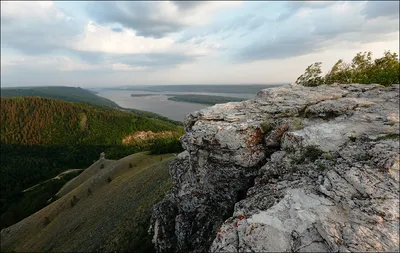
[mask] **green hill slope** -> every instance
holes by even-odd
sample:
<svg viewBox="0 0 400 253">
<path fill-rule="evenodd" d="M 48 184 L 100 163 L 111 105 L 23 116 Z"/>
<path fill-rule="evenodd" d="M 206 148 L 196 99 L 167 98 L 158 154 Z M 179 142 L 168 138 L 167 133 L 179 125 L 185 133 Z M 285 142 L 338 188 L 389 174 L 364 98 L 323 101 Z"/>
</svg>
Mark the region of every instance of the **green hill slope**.
<svg viewBox="0 0 400 253">
<path fill-rule="evenodd" d="M 21 191 L 41 182 L 47 180 L 68 169 L 82 169 L 93 163 L 99 156 L 100 152 L 106 152 L 107 158 L 116 159 L 144 150 L 151 150 L 155 153 L 177 152 L 180 150 L 179 137 L 183 132 L 183 128 L 169 122 L 136 115 L 126 111 L 80 103 L 75 103 L 39 97 L 21 97 L 17 98 L 1 98 L 0 132 L 1 148 L 1 166 L 0 170 L 1 186 L 1 229 L 18 221 L 43 207 L 43 204 L 37 203 L 31 192 L 27 201 L 27 193 L 21 193 Z M 137 141 L 132 144 L 125 144 L 121 142 L 124 138 L 140 131 L 169 132 L 174 133 L 164 137 L 148 140 Z"/>
<path fill-rule="evenodd" d="M 1 251 L 25 252 L 29 251 L 40 252 L 91 252 L 95 251 L 118 252 L 152 252 L 151 239 L 147 233 L 152 205 L 159 201 L 171 187 L 171 182 L 168 173 L 168 162 L 174 157 L 170 154 L 158 155 L 151 155 L 147 152 L 141 152 L 110 163 L 102 168 L 103 159 L 98 161 L 90 167 L 92 171 L 89 178 L 82 173 L 74 179 L 82 182 L 54 202 L 41 210 L 12 226 L 5 229 L 1 232 Z"/>
</svg>

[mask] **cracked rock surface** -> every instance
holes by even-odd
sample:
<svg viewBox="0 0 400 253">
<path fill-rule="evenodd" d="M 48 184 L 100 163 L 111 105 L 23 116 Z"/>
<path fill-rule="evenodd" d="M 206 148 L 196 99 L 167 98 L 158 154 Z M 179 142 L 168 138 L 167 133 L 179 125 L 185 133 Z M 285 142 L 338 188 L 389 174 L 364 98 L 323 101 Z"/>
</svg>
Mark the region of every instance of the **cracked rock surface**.
<svg viewBox="0 0 400 253">
<path fill-rule="evenodd" d="M 311 87 L 287 86 L 262 90 L 253 100 L 216 105 L 188 115 L 185 120 L 186 134 L 180 139 L 185 150 L 169 165 L 174 187 L 168 196 L 154 207 L 150 231 L 153 235 L 153 242 L 158 252 L 280 252 L 284 251 L 303 252 L 397 251 L 399 247 L 399 84 L 387 88 L 377 85 L 362 85 L 352 84 Z"/>
</svg>

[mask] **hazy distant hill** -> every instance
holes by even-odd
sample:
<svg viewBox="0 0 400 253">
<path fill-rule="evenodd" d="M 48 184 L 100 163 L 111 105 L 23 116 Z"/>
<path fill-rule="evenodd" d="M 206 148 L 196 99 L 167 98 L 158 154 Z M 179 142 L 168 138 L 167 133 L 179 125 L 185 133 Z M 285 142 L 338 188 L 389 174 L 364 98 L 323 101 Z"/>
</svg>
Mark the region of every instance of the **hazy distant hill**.
<svg viewBox="0 0 400 253">
<path fill-rule="evenodd" d="M 1 228 L 17 221 L 42 207 L 43 203 L 37 203 L 34 196 L 20 193 L 25 189 L 55 176 L 59 173 L 68 169 L 81 169 L 91 164 L 104 151 L 109 159 L 117 159 L 144 150 L 151 150 L 157 153 L 162 153 L 179 151 L 180 145 L 178 138 L 183 132 L 183 128 L 166 121 L 155 119 L 108 107 L 97 106 L 84 103 L 76 103 L 40 97 L 16 97 L 12 98 L 1 98 L 0 132 L 1 136 L 1 161 L 0 176 L 2 180 L 1 187 Z M 139 131 L 166 132 L 174 134 L 150 140 L 136 141 L 133 145 L 123 144 L 122 140 Z M 25 198 L 29 197 L 29 201 Z"/>
<path fill-rule="evenodd" d="M 197 103 L 209 105 L 213 105 L 221 103 L 233 102 L 237 102 L 245 100 L 246 99 L 240 98 L 221 96 L 200 95 L 198 94 L 185 94 L 179 95 L 169 94 L 169 96 L 173 96 L 168 98 L 168 100 L 176 101 L 180 102 Z"/>
<path fill-rule="evenodd" d="M 105 98 L 96 95 L 92 92 L 88 90 L 77 87 L 53 86 L 55 87 L 35 87 L 13 88 L 1 88 L 1 97 L 17 97 L 36 96 L 57 99 L 73 102 L 86 102 L 92 104 L 112 107 L 116 108 L 120 107 L 115 103 Z"/>
<path fill-rule="evenodd" d="M 280 86 L 285 84 L 277 84 L 273 85 L 168 85 L 146 86 L 131 86 L 116 88 L 111 89 L 120 89 L 133 90 L 155 92 L 197 92 L 220 93 L 241 93 L 256 94 L 262 89 L 275 87 Z"/>
</svg>

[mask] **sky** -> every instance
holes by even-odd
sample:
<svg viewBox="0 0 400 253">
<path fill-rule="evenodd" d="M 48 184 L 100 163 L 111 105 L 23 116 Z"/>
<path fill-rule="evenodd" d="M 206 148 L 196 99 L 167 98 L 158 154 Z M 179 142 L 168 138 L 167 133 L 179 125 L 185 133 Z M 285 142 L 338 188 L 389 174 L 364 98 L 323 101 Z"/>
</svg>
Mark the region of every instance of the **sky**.
<svg viewBox="0 0 400 253">
<path fill-rule="evenodd" d="M 287 2 L 281 1 L 262 2 L 252 1 L 187 1 L 129 1 L 125 2 L 87 1 L 49 1 L 33 2 L 1 1 L 1 83 L 2 87 L 57 85 L 88 87 L 106 87 L 130 85 L 211 84 L 264 84 L 293 83 L 310 63 L 321 61 L 325 72 L 339 59 L 350 61 L 357 52 L 371 51 L 375 57 L 381 57 L 386 49 L 399 54 L 399 1 L 393 1 L 302 1 Z"/>
</svg>

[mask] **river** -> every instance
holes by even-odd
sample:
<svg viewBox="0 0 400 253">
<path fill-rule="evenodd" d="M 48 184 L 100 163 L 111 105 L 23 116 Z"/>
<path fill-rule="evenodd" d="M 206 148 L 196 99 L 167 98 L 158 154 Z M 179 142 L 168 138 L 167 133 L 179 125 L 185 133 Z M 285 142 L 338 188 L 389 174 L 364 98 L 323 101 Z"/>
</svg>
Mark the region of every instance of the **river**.
<svg viewBox="0 0 400 253">
<path fill-rule="evenodd" d="M 168 96 L 165 94 L 196 94 L 207 95 L 222 96 L 244 98 L 249 99 L 255 97 L 256 94 L 250 94 L 244 93 L 240 94 L 236 93 L 215 93 L 183 92 L 159 92 L 137 91 L 132 90 L 92 89 L 98 92 L 97 95 L 113 101 L 122 107 L 142 110 L 156 113 L 174 120 L 183 121 L 185 116 L 191 112 L 200 110 L 210 106 L 206 105 L 193 103 L 180 102 L 168 100 Z M 155 95 L 140 97 L 131 97 L 131 94 L 153 94 Z"/>
</svg>

